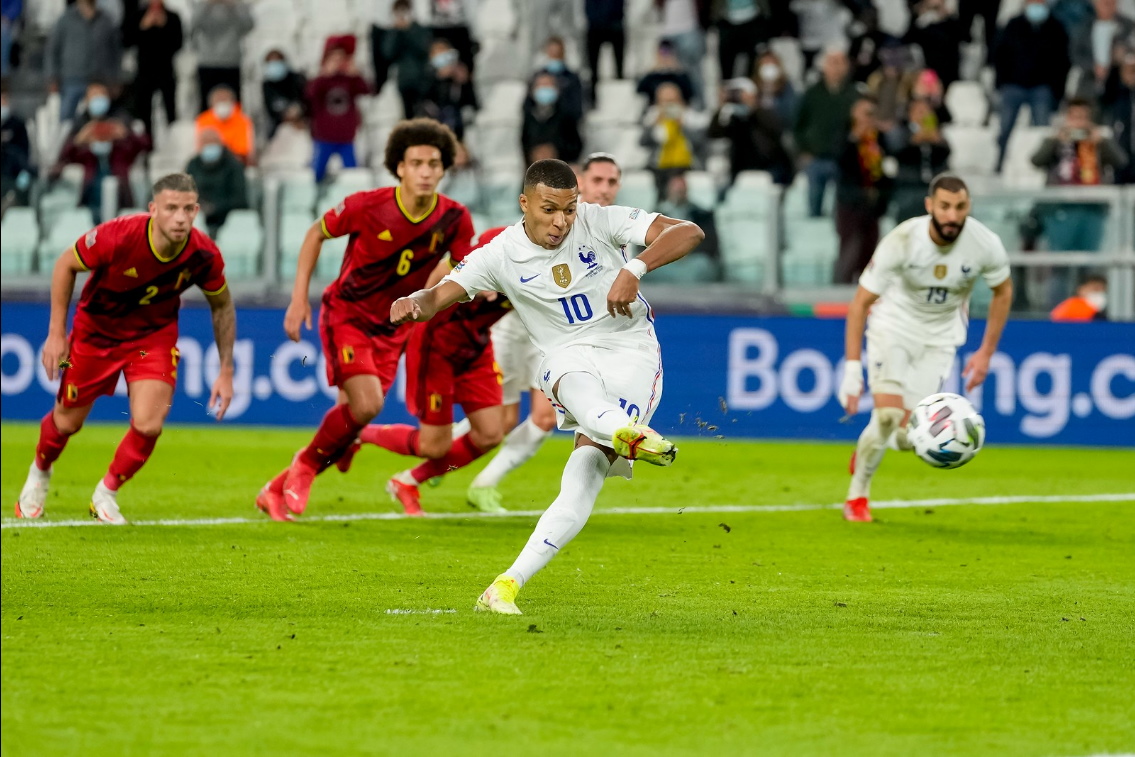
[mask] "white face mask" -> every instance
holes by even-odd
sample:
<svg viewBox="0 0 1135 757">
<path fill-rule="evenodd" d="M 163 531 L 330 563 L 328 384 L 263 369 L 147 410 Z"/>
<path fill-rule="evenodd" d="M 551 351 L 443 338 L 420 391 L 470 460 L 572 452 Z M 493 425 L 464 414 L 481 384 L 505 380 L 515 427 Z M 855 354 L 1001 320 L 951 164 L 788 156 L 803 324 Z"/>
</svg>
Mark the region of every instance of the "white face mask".
<svg viewBox="0 0 1135 757">
<path fill-rule="evenodd" d="M 780 67 L 773 63 L 764 63 L 759 68 L 759 75 L 760 79 L 766 82 L 771 82 L 777 80 L 780 75 Z"/>
<path fill-rule="evenodd" d="M 1082 298 L 1086 301 L 1098 312 L 1102 312 L 1106 308 L 1107 300 L 1107 295 L 1105 291 L 1094 290 L 1085 294 Z"/>
<path fill-rule="evenodd" d="M 234 111 L 234 104 L 229 101 L 222 101 L 213 106 L 213 113 L 221 120 L 226 120 L 232 116 Z"/>
</svg>

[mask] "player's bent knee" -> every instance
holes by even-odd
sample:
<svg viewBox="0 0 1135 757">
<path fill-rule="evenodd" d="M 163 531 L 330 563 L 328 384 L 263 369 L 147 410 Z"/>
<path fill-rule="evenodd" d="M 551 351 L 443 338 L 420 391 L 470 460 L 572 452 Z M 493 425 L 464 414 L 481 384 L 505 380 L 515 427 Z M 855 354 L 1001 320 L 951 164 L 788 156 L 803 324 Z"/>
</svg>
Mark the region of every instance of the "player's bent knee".
<svg viewBox="0 0 1135 757">
<path fill-rule="evenodd" d="M 361 424 L 367 424 L 379 415 L 383 407 L 383 401 L 381 397 L 354 398 L 348 402 L 351 415 L 355 422 Z"/>
<path fill-rule="evenodd" d="M 452 438 L 448 437 L 437 439 L 428 439 L 423 436 L 419 436 L 419 456 L 433 460 L 441 459 L 448 453 L 452 446 Z"/>
<path fill-rule="evenodd" d="M 888 436 L 894 431 L 899 428 L 905 415 L 905 411 L 901 408 L 889 407 L 881 407 L 874 410 L 875 415 L 881 431 L 884 437 Z"/>
<path fill-rule="evenodd" d="M 470 439 L 477 448 L 482 451 L 487 451 L 492 449 L 499 445 L 502 441 L 504 436 L 503 430 L 499 427 L 484 429 L 472 429 L 470 432 Z"/>
<path fill-rule="evenodd" d="M 131 425 L 135 431 L 143 436 L 151 438 L 155 438 L 161 435 L 163 427 L 163 419 L 136 419 L 131 421 Z"/>
</svg>

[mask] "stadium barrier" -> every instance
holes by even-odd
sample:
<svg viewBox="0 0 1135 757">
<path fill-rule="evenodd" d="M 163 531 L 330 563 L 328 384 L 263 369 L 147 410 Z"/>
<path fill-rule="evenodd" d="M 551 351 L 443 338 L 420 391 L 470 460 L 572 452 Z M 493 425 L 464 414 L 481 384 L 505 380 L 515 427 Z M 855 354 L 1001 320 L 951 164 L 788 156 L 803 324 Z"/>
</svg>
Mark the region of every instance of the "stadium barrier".
<svg viewBox="0 0 1135 757">
<path fill-rule="evenodd" d="M 664 397 L 652 424 L 667 434 L 727 439 L 735 437 L 851 439 L 858 435 L 867 415 L 840 424 L 842 412 L 835 398 L 842 369 L 843 322 L 834 320 L 662 314 L 657 323 L 666 371 Z M 1059 324 L 1011 320 L 985 386 L 972 397 L 986 418 L 990 442 L 1135 446 L 1135 323 Z M 301 343 L 288 342 L 282 331 L 283 309 L 240 309 L 235 374 L 236 395 L 226 423 L 314 426 L 333 402 L 336 393 L 327 386 L 317 335 L 307 331 Z M 50 312 L 46 304 L 6 303 L 2 304 L 2 419 L 39 420 L 49 407 L 58 386 L 49 382 L 39 359 Z M 185 307 L 181 319 L 179 386 L 169 420 L 180 423 L 211 422 L 205 407 L 219 365 L 207 308 Z M 98 401 L 91 417 L 95 420 L 121 420 L 129 409 L 122 383 L 116 396 Z M 404 382 L 400 375 L 382 416 L 383 422 L 411 422 L 404 405 Z M 957 391 L 961 362 L 979 344 L 984 324 L 976 321 L 943 390 Z"/>
</svg>

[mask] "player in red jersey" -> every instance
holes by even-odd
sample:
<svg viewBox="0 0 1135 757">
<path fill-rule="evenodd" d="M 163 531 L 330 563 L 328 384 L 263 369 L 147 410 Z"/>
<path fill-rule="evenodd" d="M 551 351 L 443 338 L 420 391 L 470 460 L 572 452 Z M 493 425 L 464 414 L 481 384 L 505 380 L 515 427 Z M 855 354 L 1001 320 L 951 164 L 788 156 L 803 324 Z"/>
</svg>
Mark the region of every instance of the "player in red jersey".
<svg viewBox="0 0 1135 757">
<path fill-rule="evenodd" d="M 98 396 L 113 394 L 120 375 L 124 373 L 129 392 L 130 426 L 92 500 L 89 512 L 101 522 L 118 525 L 126 523 L 117 504 L 117 490 L 140 470 L 153 451 L 173 398 L 179 357 L 177 321 L 181 293 L 192 286 L 201 287 L 212 310 L 213 325 L 221 366 L 208 403 L 221 421 L 233 396 L 233 349 L 235 338 L 235 309 L 225 281 L 222 257 L 214 242 L 192 225 L 199 210 L 197 189 L 191 176 L 172 173 L 155 183 L 148 213 L 114 219 L 89 231 L 58 259 L 52 275 L 50 327 L 42 358 L 49 379 L 61 378 L 55 407 L 42 420 L 35 459 L 15 508 L 16 517 L 41 518 L 53 465 L 71 436 L 80 430 Z M 78 272 L 92 272 L 83 289 L 68 339 L 65 320 Z"/>
<path fill-rule="evenodd" d="M 462 257 L 470 247 L 474 232 L 470 214 L 464 206 L 438 193 L 436 188 L 455 157 L 456 140 L 450 128 L 428 118 L 401 122 L 391 133 L 385 149 L 385 167 L 400 180 L 399 186 L 355 193 L 328 212 L 307 232 L 301 249 L 292 299 L 285 316 L 284 330 L 293 341 L 299 341 L 301 326 L 312 327 L 309 285 L 324 239 L 350 235 L 339 278 L 325 290 L 318 320 L 329 383 L 339 388 L 339 403 L 326 414 L 311 443 L 297 454 L 291 465 L 262 488 L 256 505 L 275 520 L 288 520 L 305 510 L 314 477 L 349 453 L 359 433 L 380 411 L 410 334 L 410 325 L 392 326 L 388 316 L 391 303 L 423 286 L 447 251 Z"/>
<path fill-rule="evenodd" d="M 420 420 L 419 428 L 402 424 L 367 426 L 360 434 L 361 441 L 377 445 L 400 454 L 428 458 L 415 468 L 401 472 L 389 480 L 386 491 L 411 514 L 421 513 L 418 485 L 469 464 L 497 446 L 503 437 L 502 376 L 494 356 L 489 328 L 512 309 L 510 301 L 494 292 L 476 297 L 470 305 L 450 307 L 434 320 L 414 325 L 406 355 L 407 405 L 410 412 Z M 470 430 L 453 439 L 453 404 L 460 404 L 467 417 Z M 454 253 L 427 283 L 436 283 L 468 254 Z M 499 227 L 482 233 L 473 249 L 483 246 L 507 228 Z"/>
</svg>

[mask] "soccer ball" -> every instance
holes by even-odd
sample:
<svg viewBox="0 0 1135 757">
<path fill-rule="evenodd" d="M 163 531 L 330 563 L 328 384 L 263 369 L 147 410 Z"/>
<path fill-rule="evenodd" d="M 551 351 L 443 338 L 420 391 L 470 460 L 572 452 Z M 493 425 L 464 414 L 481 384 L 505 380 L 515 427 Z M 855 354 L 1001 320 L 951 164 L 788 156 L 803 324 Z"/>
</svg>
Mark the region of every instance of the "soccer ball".
<svg viewBox="0 0 1135 757">
<path fill-rule="evenodd" d="M 924 398 L 915 408 L 911 415 L 908 426 L 909 440 L 919 458 L 934 467 L 949 469 L 957 468 L 971 461 L 984 444 L 985 436 L 984 420 L 967 399 L 959 395 L 951 393 L 937 393 Z"/>
</svg>

